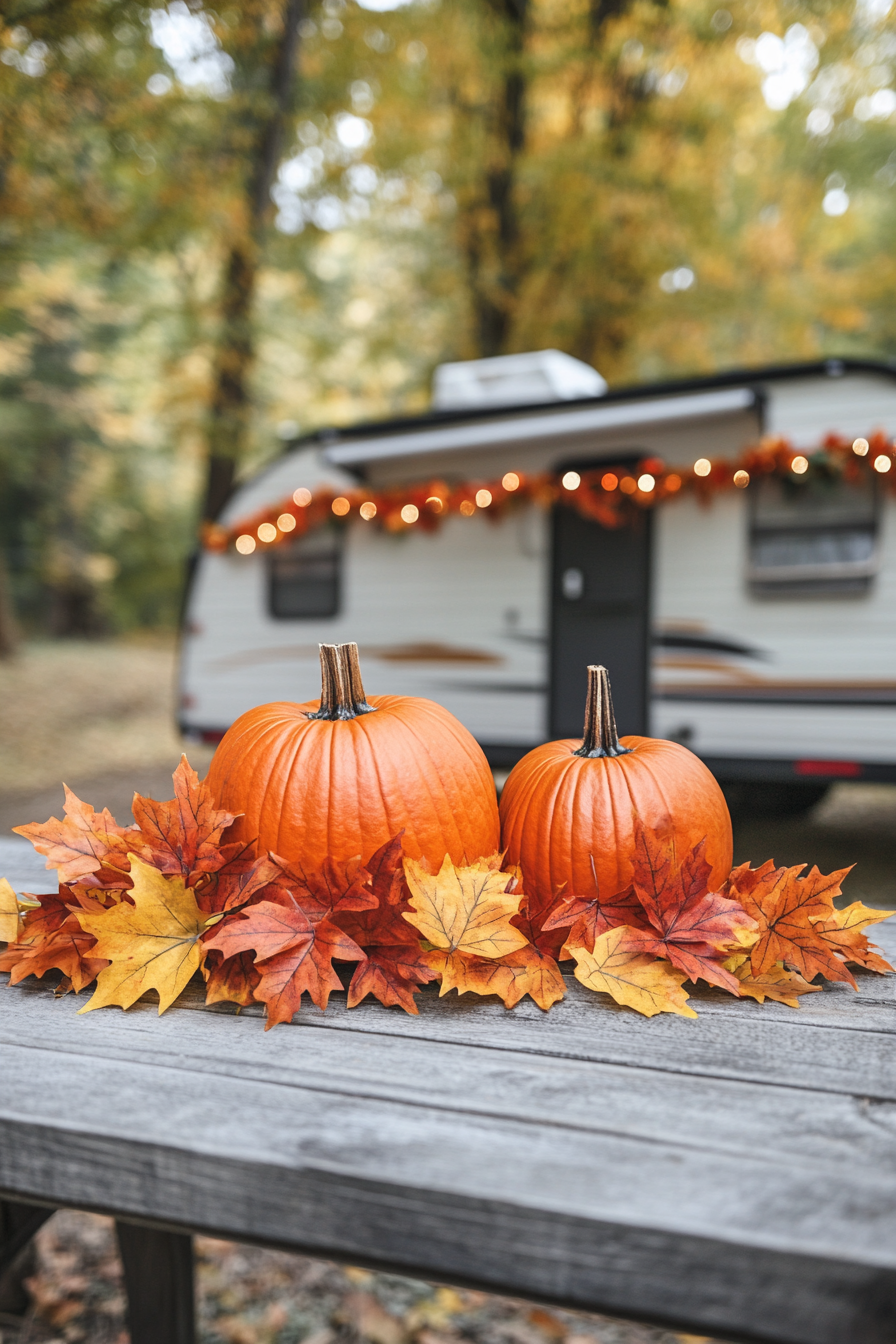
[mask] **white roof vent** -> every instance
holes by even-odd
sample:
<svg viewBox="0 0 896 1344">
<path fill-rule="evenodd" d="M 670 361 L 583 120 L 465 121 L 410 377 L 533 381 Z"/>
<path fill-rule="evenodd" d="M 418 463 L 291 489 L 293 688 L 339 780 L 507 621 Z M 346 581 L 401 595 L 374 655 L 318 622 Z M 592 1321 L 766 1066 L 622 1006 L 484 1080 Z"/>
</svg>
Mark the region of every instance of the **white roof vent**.
<svg viewBox="0 0 896 1344">
<path fill-rule="evenodd" d="M 551 349 L 477 360 L 440 364 L 434 372 L 432 405 L 437 411 L 541 403 L 604 395 L 608 385 L 598 372 L 587 364 L 560 351 Z"/>
</svg>

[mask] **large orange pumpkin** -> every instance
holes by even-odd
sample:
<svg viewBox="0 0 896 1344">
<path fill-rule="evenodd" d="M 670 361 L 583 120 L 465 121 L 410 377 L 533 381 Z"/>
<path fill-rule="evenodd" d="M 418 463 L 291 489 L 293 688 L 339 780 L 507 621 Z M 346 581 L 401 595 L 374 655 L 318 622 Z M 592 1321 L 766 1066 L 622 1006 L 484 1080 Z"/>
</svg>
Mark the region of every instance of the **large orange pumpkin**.
<svg viewBox="0 0 896 1344">
<path fill-rule="evenodd" d="M 410 857 L 427 860 L 437 872 L 447 853 L 454 863 L 471 862 L 498 849 L 499 829 L 495 783 L 483 752 L 471 734 L 447 710 L 427 699 L 395 696 L 365 697 L 355 644 L 321 645 L 322 700 L 299 704 L 280 701 L 249 710 L 234 723 L 216 749 L 207 779 L 218 806 L 242 814 L 226 838 L 258 841 L 258 848 L 315 869 L 329 856 L 341 866 L 360 855 L 364 862 L 383 844 L 402 830 L 404 850 Z"/>
<path fill-rule="evenodd" d="M 732 865 L 732 830 L 728 809 L 720 787 L 706 766 L 685 747 L 670 741 L 634 736 L 618 739 L 607 671 L 602 667 L 588 667 L 589 686 L 583 740 L 569 739 L 546 743 L 527 754 L 513 769 L 503 789 L 500 812 L 506 863 L 519 864 L 535 913 L 543 911 L 558 893 L 589 895 L 596 891 L 606 897 L 626 889 L 632 876 L 633 813 L 649 828 L 671 825 L 679 855 L 704 838 L 714 885 L 726 880 Z"/>
</svg>

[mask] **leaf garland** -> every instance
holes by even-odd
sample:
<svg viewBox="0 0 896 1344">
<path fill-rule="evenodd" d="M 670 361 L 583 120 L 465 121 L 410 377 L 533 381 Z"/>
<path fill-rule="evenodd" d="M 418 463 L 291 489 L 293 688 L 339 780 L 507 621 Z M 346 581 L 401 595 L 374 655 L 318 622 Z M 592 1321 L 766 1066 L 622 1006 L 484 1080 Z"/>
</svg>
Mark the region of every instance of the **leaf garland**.
<svg viewBox="0 0 896 1344">
<path fill-rule="evenodd" d="M 817 868 L 738 865 L 719 891 L 712 890 L 702 842 L 678 855 L 670 822 L 648 831 L 635 817 L 631 886 L 617 893 L 586 892 L 558 894 L 552 901 L 530 901 L 521 870 L 505 867 L 500 853 L 457 867 L 446 858 L 437 873 L 403 854 L 401 833 L 346 872 L 327 861 L 320 870 L 225 839 L 235 815 L 222 810 L 183 757 L 174 775 L 174 799 L 164 803 L 134 795 L 135 824 L 124 828 L 65 789 L 64 818 L 18 828 L 59 874 L 59 893 L 20 897 L 0 878 L 0 966 L 13 984 L 56 971 L 56 994 L 97 986 L 82 1012 L 105 1006 L 128 1007 L 152 990 L 163 1013 L 199 972 L 205 983 L 206 1003 L 264 1004 L 268 1027 L 291 1021 L 306 996 L 321 1010 L 346 986 L 349 1009 L 369 997 L 416 1015 L 420 986 L 438 980 L 440 993 L 495 995 L 511 1010 L 527 996 L 545 1012 L 564 997 L 567 986 L 557 962 L 571 960 L 579 983 L 649 1018 L 661 1012 L 697 1017 L 684 986 L 687 981 L 797 1008 L 801 997 L 821 990 L 820 978 L 858 987 L 851 966 L 882 974 L 894 970 L 868 940 L 866 929 L 895 912 L 868 909 L 860 901 L 840 910 L 834 904 L 849 868 L 824 876 Z"/>
</svg>

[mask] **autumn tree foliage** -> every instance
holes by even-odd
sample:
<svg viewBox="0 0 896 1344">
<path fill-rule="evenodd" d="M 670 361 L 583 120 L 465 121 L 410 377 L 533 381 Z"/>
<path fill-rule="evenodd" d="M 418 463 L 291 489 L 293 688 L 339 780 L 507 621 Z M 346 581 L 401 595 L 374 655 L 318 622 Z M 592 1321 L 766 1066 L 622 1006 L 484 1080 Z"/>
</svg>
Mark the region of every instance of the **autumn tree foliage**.
<svg viewBox="0 0 896 1344">
<path fill-rule="evenodd" d="M 720 6 L 699 0 L 419 0 L 384 13 L 347 0 L 322 0 L 300 10 L 294 0 L 240 0 L 219 10 L 178 0 L 145 8 L 129 0 L 10 0 L 0 20 L 0 520 L 18 606 L 58 631 L 173 620 L 180 567 L 199 511 L 215 512 L 238 475 L 277 450 L 277 433 L 426 406 L 431 368 L 439 360 L 555 345 L 596 365 L 615 384 L 728 365 L 847 353 L 888 354 L 894 337 L 892 62 L 895 19 L 878 6 L 834 0 Z M 5 616 L 0 648 L 14 639 Z"/>
</svg>

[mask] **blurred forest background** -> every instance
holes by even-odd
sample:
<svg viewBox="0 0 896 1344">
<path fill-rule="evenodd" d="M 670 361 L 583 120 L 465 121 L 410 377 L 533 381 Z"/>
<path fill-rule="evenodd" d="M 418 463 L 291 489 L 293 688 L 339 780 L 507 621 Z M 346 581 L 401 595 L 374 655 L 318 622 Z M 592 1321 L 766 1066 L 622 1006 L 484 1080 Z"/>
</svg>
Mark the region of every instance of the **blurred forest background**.
<svg viewBox="0 0 896 1344">
<path fill-rule="evenodd" d="M 12 641 L 12 608 L 29 633 L 84 635 L 172 625 L 198 519 L 217 511 L 236 477 L 271 457 L 300 430 L 425 408 L 432 367 L 441 360 L 555 346 L 593 364 L 615 385 L 719 367 L 842 354 L 890 355 L 896 345 L 896 91 L 896 21 L 878 0 L 628 0 L 224 0 L 217 10 L 194 0 L 151 9 L 131 0 L 5 0 L 0 46 L 0 640 Z"/>
</svg>

